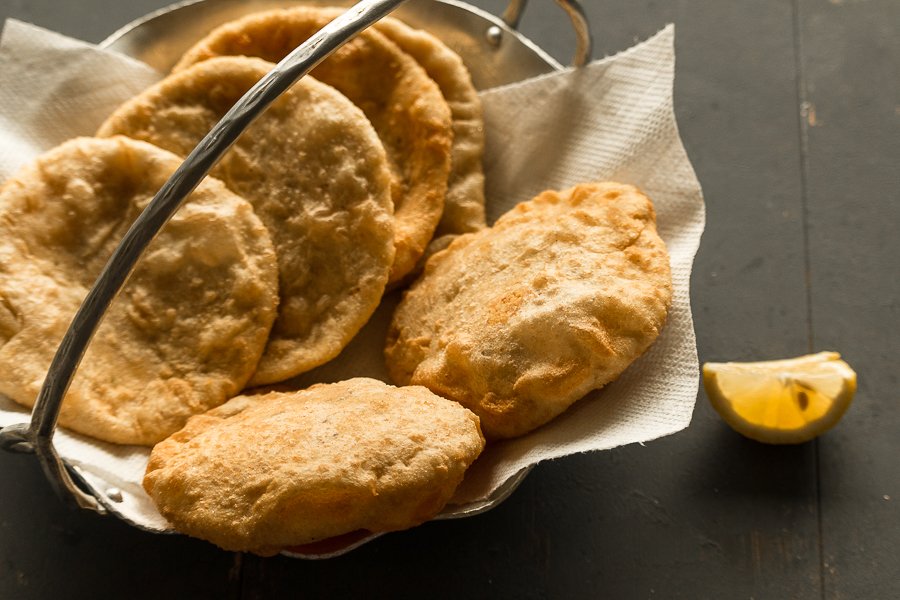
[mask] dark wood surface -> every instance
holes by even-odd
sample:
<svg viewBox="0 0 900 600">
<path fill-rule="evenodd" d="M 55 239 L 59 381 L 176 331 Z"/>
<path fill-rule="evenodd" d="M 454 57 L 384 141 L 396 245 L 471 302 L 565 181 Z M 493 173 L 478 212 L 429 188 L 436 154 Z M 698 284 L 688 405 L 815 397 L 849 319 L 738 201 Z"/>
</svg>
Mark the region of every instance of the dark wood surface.
<svg viewBox="0 0 900 600">
<path fill-rule="evenodd" d="M 711 0 L 586 0 L 585 5 L 597 36 L 596 58 L 625 48 L 673 21 L 677 27 L 676 111 L 684 141 L 704 189 L 709 220 L 693 276 L 692 296 L 701 361 L 775 358 L 824 349 L 840 350 L 860 374 L 857 400 L 838 428 L 812 443 L 794 447 L 769 447 L 743 439 L 720 422 L 702 393 L 689 429 L 658 442 L 569 458 L 539 466 L 508 501 L 478 518 L 427 524 L 413 531 L 387 535 L 343 558 L 314 562 L 231 554 L 186 537 L 145 534 L 116 520 L 66 509 L 50 490 L 32 457 L 0 454 L 0 598 L 256 598 L 279 597 L 526 598 L 900 598 L 900 412 L 898 408 L 900 202 L 900 3 L 895 0 L 757 0 L 748 3 Z M 0 18 L 14 17 L 95 42 L 135 17 L 165 4 L 167 0 L 2 0 Z M 575 45 L 565 20 L 550 1 L 531 2 L 522 29 L 560 60 L 567 61 Z M 505 0 L 477 0 L 475 4 L 499 14 Z"/>
</svg>

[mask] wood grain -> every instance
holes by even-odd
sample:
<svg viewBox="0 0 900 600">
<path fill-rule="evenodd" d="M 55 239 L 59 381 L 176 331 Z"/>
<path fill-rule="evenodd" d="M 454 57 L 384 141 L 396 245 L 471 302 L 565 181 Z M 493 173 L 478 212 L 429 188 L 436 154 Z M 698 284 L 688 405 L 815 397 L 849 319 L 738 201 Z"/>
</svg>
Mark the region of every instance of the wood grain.
<svg viewBox="0 0 900 600">
<path fill-rule="evenodd" d="M 810 262 L 812 345 L 817 349 L 836 349 L 859 372 L 858 396 L 840 426 L 820 439 L 824 598 L 900 598 L 900 562 L 896 550 L 900 545 L 900 413 L 897 409 L 900 344 L 900 239 L 896 230 L 900 217 L 900 6 L 893 0 L 863 2 L 799 0 L 799 40 L 803 61 L 803 131 L 805 139 Z"/>
</svg>

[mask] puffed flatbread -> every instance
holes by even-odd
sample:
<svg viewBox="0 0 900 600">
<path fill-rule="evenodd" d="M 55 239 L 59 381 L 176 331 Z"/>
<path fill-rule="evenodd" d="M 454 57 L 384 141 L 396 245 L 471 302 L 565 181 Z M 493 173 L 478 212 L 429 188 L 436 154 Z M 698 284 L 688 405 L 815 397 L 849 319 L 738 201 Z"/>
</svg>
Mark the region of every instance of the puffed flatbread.
<svg viewBox="0 0 900 600">
<path fill-rule="evenodd" d="M 209 177 L 196 190 L 149 247 L 92 340 L 63 403 L 59 421 L 65 427 L 112 443 L 152 445 L 182 427 L 190 416 L 208 410 L 240 391 L 256 368 L 277 310 L 277 266 L 268 233 L 247 202 L 226 189 L 222 183 Z M 18 172 L 0 188 L 0 392 L 25 406 L 33 406 L 52 358 L 74 314 L 126 230 L 182 160 L 149 144 L 118 137 L 109 139 L 78 138 L 52 150 Z"/>
<path fill-rule="evenodd" d="M 485 213 L 484 180 L 482 161 L 484 146 L 484 129 L 481 102 L 468 70 L 459 56 L 438 39 L 427 32 L 415 29 L 396 19 L 388 17 L 377 22 L 374 27 L 418 62 L 438 85 L 451 111 L 453 138 L 451 153 L 451 165 L 443 214 L 433 237 L 453 236 L 482 229 L 486 226 Z"/>
<path fill-rule="evenodd" d="M 393 260 L 393 228 L 389 170 L 379 139 L 361 111 L 335 90 L 311 78 L 305 78 L 281 96 L 238 140 L 212 173 L 249 201 L 271 233 L 278 259 L 281 303 L 266 351 L 250 384 L 257 385 L 277 382 L 305 372 L 335 357 L 371 316 L 383 293 Z M 206 61 L 172 75 L 123 105 L 100 128 L 98 136 L 122 134 L 156 144 L 184 157 L 238 99 L 274 65 L 259 59 L 233 56 Z"/>
<path fill-rule="evenodd" d="M 290 547 L 359 530 L 379 532 L 409 528 L 431 518 L 442 509 L 485 444 L 475 414 L 420 387 L 396 388 L 372 379 L 359 378 L 337 383 L 316 385 L 304 391 L 237 397 L 216 409 L 191 419 L 185 428 L 153 448 L 143 485 L 161 513 L 177 530 L 212 542 L 225 549 L 268 555 Z"/>
<path fill-rule="evenodd" d="M 495 439 L 519 436 L 552 419 L 585 394 L 612 381 L 655 340 L 663 326 L 671 298 L 671 276 L 667 251 L 655 228 L 655 213 L 650 200 L 634 187 L 615 183 L 583 184 L 561 193 L 547 191 L 507 212 L 491 229 L 463 235 L 428 261 L 423 277 L 407 292 L 394 314 L 386 346 L 387 368 L 397 384 L 423 385 L 440 395 L 457 401 L 479 415 L 486 437 Z"/>
<path fill-rule="evenodd" d="M 362 109 L 375 128 L 386 149 L 393 176 L 392 195 L 395 213 L 395 259 L 389 283 L 396 283 L 412 270 L 430 240 L 441 217 L 450 167 L 450 149 L 453 136 L 450 111 L 437 85 L 413 59 L 378 32 L 370 29 L 363 32 L 338 50 L 311 72 L 314 77 L 336 88 Z M 257 56 L 273 62 L 278 61 L 328 23 L 341 11 L 337 9 L 298 7 L 252 14 L 217 28 L 185 53 L 173 70 L 177 72 L 193 64 L 216 56 L 235 55 Z"/>
</svg>

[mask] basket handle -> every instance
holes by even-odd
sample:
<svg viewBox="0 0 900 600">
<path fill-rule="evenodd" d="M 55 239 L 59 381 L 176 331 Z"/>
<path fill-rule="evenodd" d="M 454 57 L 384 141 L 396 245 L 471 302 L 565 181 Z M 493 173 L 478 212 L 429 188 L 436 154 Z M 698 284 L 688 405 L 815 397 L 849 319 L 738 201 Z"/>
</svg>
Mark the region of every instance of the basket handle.
<svg viewBox="0 0 900 600">
<path fill-rule="evenodd" d="M 187 197 L 256 117 L 285 91 L 320 62 L 354 36 L 388 14 L 406 0 L 362 0 L 295 49 L 249 90 L 202 140 L 163 186 L 126 233 L 78 310 L 54 356 L 32 412 L 30 424 L 16 424 L 0 429 L 0 448 L 11 451 L 36 454 L 48 479 L 61 497 L 74 501 L 79 507 L 105 514 L 106 510 L 96 497 L 79 488 L 74 481 L 69 467 L 63 463 L 52 442 L 62 401 L 76 369 L 104 314 L 125 283 L 147 246 Z"/>
<path fill-rule="evenodd" d="M 591 57 L 593 42 L 588 19 L 583 8 L 578 0 L 556 0 L 557 4 L 567 13 L 571 20 L 576 35 L 577 45 L 574 57 L 571 62 L 571 66 L 578 67 L 584 66 Z M 511 0 L 501 17 L 504 23 L 513 30 L 517 30 L 528 0 Z"/>
</svg>

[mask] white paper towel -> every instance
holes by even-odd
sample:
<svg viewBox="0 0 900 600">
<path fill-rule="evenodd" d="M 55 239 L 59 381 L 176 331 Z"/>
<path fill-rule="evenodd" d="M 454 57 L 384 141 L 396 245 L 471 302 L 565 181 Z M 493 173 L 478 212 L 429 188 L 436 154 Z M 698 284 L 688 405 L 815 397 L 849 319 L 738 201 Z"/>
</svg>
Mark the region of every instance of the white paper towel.
<svg viewBox="0 0 900 600">
<path fill-rule="evenodd" d="M 575 453 L 652 440 L 679 431 L 689 424 L 697 393 L 699 372 L 689 299 L 689 282 L 693 258 L 705 223 L 701 190 L 679 138 L 673 111 L 674 31 L 671 25 L 645 43 L 579 69 L 556 73 L 482 93 L 488 146 L 485 161 L 489 218 L 493 220 L 514 205 L 546 189 L 561 189 L 586 181 L 611 179 L 638 185 L 655 201 L 659 231 L 671 253 L 674 295 L 668 322 L 660 338 L 620 379 L 583 399 L 551 423 L 526 436 L 490 446 L 472 468 L 453 502 L 468 506 L 489 497 L 519 471 L 541 461 Z M 64 140 L 79 135 L 90 135 L 117 105 L 162 77 L 144 64 L 15 20 L 6 22 L 0 46 L 0 179 L 5 179 L 22 164 Z M 168 528 L 139 486 L 150 450 L 99 442 L 61 429 L 54 439 L 60 453 L 101 496 L 111 487 L 122 491 L 122 502 L 103 501 L 118 515 L 137 526 L 160 532 Z M 297 385 L 364 375 L 388 380 L 381 356 L 384 337 L 396 297 L 390 295 L 364 329 L 336 360 L 294 380 Z M 27 421 L 30 413 L 0 395 L 0 426 Z"/>
</svg>

